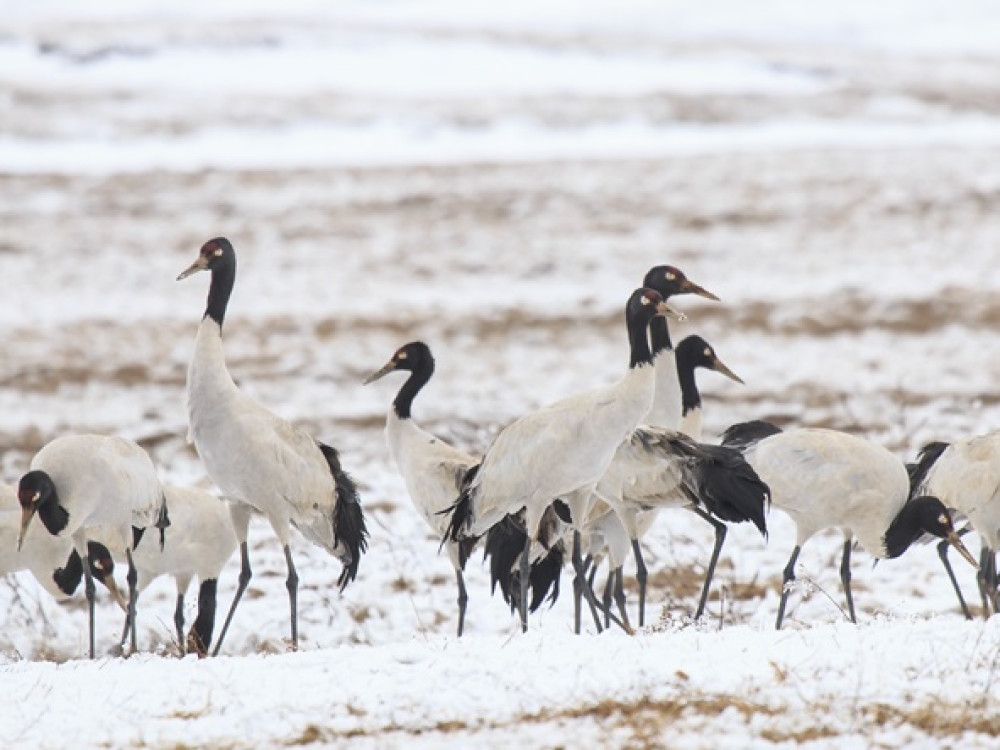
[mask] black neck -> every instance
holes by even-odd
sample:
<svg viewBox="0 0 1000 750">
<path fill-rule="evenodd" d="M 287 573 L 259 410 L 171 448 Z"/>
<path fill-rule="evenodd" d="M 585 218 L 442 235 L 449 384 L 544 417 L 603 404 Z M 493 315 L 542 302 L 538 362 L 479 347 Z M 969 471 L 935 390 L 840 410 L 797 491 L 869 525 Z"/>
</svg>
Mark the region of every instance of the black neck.
<svg viewBox="0 0 1000 750">
<path fill-rule="evenodd" d="M 211 318 L 221 327 L 223 323 L 227 307 L 235 281 L 236 269 L 236 263 L 235 256 L 231 256 L 211 270 L 212 278 L 205 312 L 205 316 Z"/>
<path fill-rule="evenodd" d="M 689 411 L 701 407 L 701 400 L 695 377 L 695 365 L 685 353 L 683 345 L 676 352 L 676 366 L 682 397 L 682 415 L 686 415 Z"/>
<path fill-rule="evenodd" d="M 668 322 L 665 316 L 655 316 L 650 324 L 650 333 L 652 341 L 652 351 L 654 356 L 658 355 L 663 351 L 668 351 L 673 348 L 669 332 Z"/>
<path fill-rule="evenodd" d="M 423 359 L 411 373 L 400 389 L 393 403 L 394 411 L 399 419 L 410 419 L 412 402 L 422 388 L 429 380 L 433 374 L 434 370 L 433 360 Z"/>
<path fill-rule="evenodd" d="M 60 504 L 58 494 L 53 486 L 51 493 L 46 500 L 38 505 L 37 514 L 39 518 L 49 533 L 53 535 L 58 535 L 68 524 L 70 513 Z"/>
<path fill-rule="evenodd" d="M 917 504 L 908 501 L 902 508 L 890 525 L 884 536 L 884 542 L 888 558 L 893 559 L 901 555 L 919 538 L 925 533 L 921 526 L 918 514 L 919 508 Z"/>
<path fill-rule="evenodd" d="M 630 368 L 635 368 L 642 365 L 651 364 L 653 360 L 649 345 L 647 333 L 647 321 L 634 318 L 628 318 L 627 323 L 630 345 Z"/>
</svg>

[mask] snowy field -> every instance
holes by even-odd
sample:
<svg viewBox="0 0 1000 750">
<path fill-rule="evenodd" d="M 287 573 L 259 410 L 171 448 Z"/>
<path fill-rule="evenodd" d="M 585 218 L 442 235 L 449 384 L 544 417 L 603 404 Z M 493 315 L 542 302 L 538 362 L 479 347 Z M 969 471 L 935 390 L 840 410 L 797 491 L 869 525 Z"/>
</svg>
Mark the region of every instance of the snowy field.
<svg viewBox="0 0 1000 750">
<path fill-rule="evenodd" d="M 186 437 L 185 375 L 208 278 L 173 281 L 210 237 L 231 238 L 241 265 L 225 329 L 229 369 L 247 394 L 341 450 L 344 466 L 359 482 L 372 540 L 356 581 L 338 595 L 339 563 L 296 536 L 293 547 L 300 573 L 300 653 L 289 653 L 284 556 L 263 520 L 251 527 L 253 580 L 218 659 L 175 658 L 172 584 L 160 579 L 139 599 L 140 656 L 115 657 L 121 614 L 103 593 L 98 611 L 98 661 L 85 661 L 87 626 L 82 596 L 60 606 L 23 573 L 0 579 L 0 747 L 513 747 L 995 747 L 1000 730 L 1000 619 L 964 621 L 932 546 L 874 566 L 862 549 L 853 556 L 858 627 L 846 621 L 838 570 L 841 536 L 833 530 L 805 546 L 785 630 L 773 631 L 782 570 L 795 542 L 791 521 L 772 511 L 767 541 L 750 528 L 731 528 L 705 619 L 690 621 L 713 536 L 687 513 L 663 513 L 646 542 L 652 624 L 632 638 L 619 630 L 573 636 L 569 590 L 522 635 L 475 556 L 468 567 L 467 637 L 456 639 L 453 570 L 411 505 L 383 442 L 384 413 L 403 377 L 360 385 L 401 343 L 421 337 L 437 354 L 437 375 L 413 407 L 421 424 L 462 448 L 481 452 L 500 426 L 541 404 L 618 378 L 628 361 L 620 308 L 651 265 L 672 262 L 724 301 L 676 300 L 689 317 L 674 339 L 699 331 L 747 385 L 702 375 L 709 439 L 733 422 L 759 417 L 857 432 L 910 459 L 924 442 L 986 432 L 1000 422 L 1000 12 L 988 1 L 711 2 L 305 2 L 0 2 L 0 271 L 6 355 L 0 363 L 0 482 L 15 483 L 39 447 L 65 432 L 117 433 L 140 441 L 169 482 L 213 488 Z M 962 588 L 978 613 L 974 571 L 955 556 Z M 219 584 L 221 610 L 229 605 L 239 568 L 233 559 Z"/>
</svg>

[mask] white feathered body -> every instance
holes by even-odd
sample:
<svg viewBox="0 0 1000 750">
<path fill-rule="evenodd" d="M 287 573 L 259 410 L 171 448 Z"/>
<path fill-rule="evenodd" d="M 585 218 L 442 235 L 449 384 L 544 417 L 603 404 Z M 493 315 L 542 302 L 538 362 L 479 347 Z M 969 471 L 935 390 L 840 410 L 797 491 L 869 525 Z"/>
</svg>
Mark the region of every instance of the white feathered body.
<svg viewBox="0 0 1000 750">
<path fill-rule="evenodd" d="M 0 576 L 25 570 L 29 571 L 49 594 L 60 601 L 67 600 L 67 596 L 56 584 L 52 576 L 56 570 L 66 565 L 73 547 L 70 538 L 53 536 L 39 523 L 33 523 L 26 533 L 21 550 L 17 551 L 17 541 L 21 520 L 21 509 L 14 486 L 0 484 Z"/>
<path fill-rule="evenodd" d="M 122 438 L 96 435 L 70 435 L 55 439 L 42 448 L 31 461 L 30 469 L 45 471 L 53 481 L 61 504 L 69 513 L 68 524 L 60 533 L 59 537 L 72 537 L 81 556 L 86 555 L 85 538 L 89 538 L 88 530 L 103 526 L 117 535 L 121 546 L 132 545 L 132 526 L 143 528 L 152 527 L 159 517 L 164 500 L 163 490 L 152 462 L 145 450 L 133 442 Z"/>
<path fill-rule="evenodd" d="M 438 538 L 443 537 L 448 525 L 448 515 L 441 512 L 453 505 L 460 492 L 465 473 L 478 462 L 476 458 L 453 447 L 417 425 L 412 418 L 401 419 L 390 406 L 386 423 L 386 440 L 392 458 L 404 480 L 409 495 L 417 511 Z M 459 569 L 458 544 L 450 542 L 445 545 L 454 566 Z"/>
<path fill-rule="evenodd" d="M 482 534 L 506 515 L 527 507 L 526 524 L 530 535 L 535 535 L 545 507 L 556 499 L 584 490 L 592 490 L 609 466 L 620 443 L 626 439 L 648 412 L 652 404 L 655 376 L 653 366 L 632 367 L 618 383 L 565 399 L 526 415 L 503 429 L 488 449 L 472 486 L 473 507 L 471 535 Z"/>
<path fill-rule="evenodd" d="M 936 496 L 948 507 L 963 513 L 991 549 L 996 550 L 1000 545 L 1000 430 L 984 435 L 968 438 L 952 443 L 933 464 L 917 493 Z"/>
<path fill-rule="evenodd" d="M 908 499 L 909 483 L 905 466 L 901 460 L 886 449 L 861 438 L 838 431 L 815 428 L 803 428 L 780 433 L 764 439 L 745 452 L 745 457 L 763 481 L 770 487 L 772 504 L 789 515 L 797 525 L 797 545 L 801 546 L 811 536 L 827 528 L 840 528 L 846 539 L 855 536 L 869 553 L 877 558 L 887 556 L 883 536 Z"/>
<path fill-rule="evenodd" d="M 253 401 L 237 388 L 227 370 L 223 353 L 220 326 L 208 316 L 200 324 L 188 373 L 189 436 L 193 441 L 209 476 L 227 499 L 245 504 L 266 515 L 283 545 L 288 545 L 287 530 L 288 522 L 297 527 L 307 539 L 335 554 L 334 536 L 335 482 L 328 464 L 314 439 Z"/>
</svg>

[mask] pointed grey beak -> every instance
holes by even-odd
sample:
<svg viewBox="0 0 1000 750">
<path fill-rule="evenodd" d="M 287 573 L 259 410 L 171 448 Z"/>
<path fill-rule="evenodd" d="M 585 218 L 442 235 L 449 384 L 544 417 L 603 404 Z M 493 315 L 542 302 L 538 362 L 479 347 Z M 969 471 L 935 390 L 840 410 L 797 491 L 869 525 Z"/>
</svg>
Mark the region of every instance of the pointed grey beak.
<svg viewBox="0 0 1000 750">
<path fill-rule="evenodd" d="M 956 532 L 952 531 L 947 537 L 947 541 L 952 544 L 965 559 L 977 570 L 979 570 L 979 565 L 973 556 L 965 546 Z"/>
<path fill-rule="evenodd" d="M 364 386 L 378 380 L 396 369 L 395 361 L 391 360 L 377 371 L 368 376 L 363 382 Z"/>
<path fill-rule="evenodd" d="M 687 316 L 673 308 L 664 301 L 662 301 L 657 303 L 656 309 L 658 314 L 663 315 L 668 318 L 672 318 L 680 322 L 683 322 L 687 320 Z"/>
<path fill-rule="evenodd" d="M 191 265 L 179 274 L 176 280 L 179 281 L 184 279 L 200 271 L 207 270 L 207 261 L 203 256 L 199 256 Z"/>
<path fill-rule="evenodd" d="M 681 284 L 681 293 L 690 293 L 715 301 L 720 301 L 718 297 L 709 291 L 697 284 L 687 279 Z"/>
<path fill-rule="evenodd" d="M 713 362 L 713 369 L 734 381 L 742 384 L 746 384 L 743 380 L 728 368 L 721 360 L 716 357 Z"/>
</svg>

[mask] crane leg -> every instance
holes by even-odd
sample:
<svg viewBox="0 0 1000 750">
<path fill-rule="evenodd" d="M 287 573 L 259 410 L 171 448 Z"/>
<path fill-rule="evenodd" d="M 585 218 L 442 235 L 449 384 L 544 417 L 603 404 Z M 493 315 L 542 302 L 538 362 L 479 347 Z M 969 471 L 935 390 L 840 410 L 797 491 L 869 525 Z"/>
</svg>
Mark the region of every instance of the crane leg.
<svg viewBox="0 0 1000 750">
<path fill-rule="evenodd" d="M 786 609 L 787 601 L 790 591 L 790 583 L 795 580 L 794 568 L 801 550 L 801 546 L 797 545 L 794 549 L 783 572 L 783 582 L 781 595 L 776 623 L 776 629 L 780 630 Z"/>
<path fill-rule="evenodd" d="M 176 599 L 174 618 L 174 623 L 178 641 L 178 645 L 183 655 L 186 651 L 185 647 L 184 630 L 184 592 L 178 592 Z"/>
<path fill-rule="evenodd" d="M 967 620 L 972 620 L 971 614 L 963 595 L 952 567 L 948 558 L 948 550 L 950 546 L 950 541 L 944 540 L 937 544 L 937 552 L 957 596 L 964 615 Z"/>
<path fill-rule="evenodd" d="M 252 577 L 252 571 L 250 567 L 247 542 L 245 540 L 240 543 L 241 565 L 241 569 L 239 577 L 237 590 L 229 610 L 218 640 L 212 653 L 213 656 L 217 656 L 227 633 L 236 609 Z"/>
<path fill-rule="evenodd" d="M 286 587 L 288 591 L 291 619 L 291 630 L 292 650 L 297 652 L 298 646 L 297 603 L 297 591 L 299 579 L 293 561 L 289 544 L 284 546 L 284 550 L 288 571 L 288 575 L 286 579 Z"/>
<path fill-rule="evenodd" d="M 519 612 L 521 620 L 522 632 L 527 632 L 528 626 L 528 595 L 530 576 L 530 563 L 532 540 L 529 534 L 526 538 L 526 543 L 521 555 L 519 571 L 520 580 L 519 595 Z"/>
<path fill-rule="evenodd" d="M 632 632 L 632 627 L 630 624 L 627 611 L 623 580 L 624 580 L 623 567 L 618 567 L 613 574 L 614 581 L 613 596 L 621 617 L 626 632 Z M 608 614 L 608 627 L 610 627 L 610 612 Z M 609 584 L 612 578 L 609 575 Z M 608 609 L 610 610 L 610 605 L 608 604 Z"/>
<path fill-rule="evenodd" d="M 577 635 L 581 633 L 582 606 L 583 592 L 574 576 L 573 586 L 574 590 L 574 631 Z M 587 578 L 587 584 L 593 591 L 593 587 L 599 563 L 595 561 L 593 555 L 588 555 L 583 562 L 584 569 L 589 571 Z"/>
<path fill-rule="evenodd" d="M 620 572 L 622 568 L 611 569 L 609 564 L 609 570 L 607 580 L 603 591 L 602 602 L 605 612 L 604 626 L 607 628 L 610 627 L 610 611 L 614 593 L 614 589 L 616 578 L 616 572 Z"/>
<path fill-rule="evenodd" d="M 96 591 L 90 567 L 89 555 L 85 553 L 81 555 L 85 580 L 85 593 L 88 605 L 89 631 L 89 656 L 92 661 L 95 657 L 95 607 Z M 86 551 L 86 544 L 84 548 Z"/>
<path fill-rule="evenodd" d="M 846 597 L 851 622 L 856 624 L 857 622 L 851 589 L 851 573 L 850 564 L 852 540 L 849 539 L 844 542 L 840 574 Z"/>
<path fill-rule="evenodd" d="M 989 560 L 987 548 L 983 545 L 980 555 L 980 565 L 976 575 L 977 581 L 982 603 L 984 619 L 988 619 L 990 615 L 990 605 L 991 599 L 988 594 L 989 580 Z"/>
<path fill-rule="evenodd" d="M 130 630 L 130 655 L 136 653 L 137 649 L 136 620 L 137 586 L 137 571 L 134 564 L 131 548 L 126 547 L 126 554 L 128 565 L 127 581 L 129 589 L 128 610 L 128 619 L 131 625 Z"/>
<path fill-rule="evenodd" d="M 719 521 L 706 512 L 699 508 L 691 508 L 694 512 L 715 528 L 715 543 L 709 564 L 698 607 L 694 616 L 696 620 L 701 617 L 705 609 L 716 567 L 727 533 L 727 528 L 725 524 Z"/>
<path fill-rule="evenodd" d="M 575 530 L 573 537 L 573 545 L 572 560 L 575 573 L 574 586 L 578 586 L 587 601 L 594 619 L 596 628 L 598 633 L 602 632 L 599 615 L 599 607 L 592 589 L 588 584 L 582 556 L 582 544 L 580 532 Z"/>
<path fill-rule="evenodd" d="M 641 548 L 638 539 L 632 539 L 632 548 L 636 561 L 637 570 L 636 575 L 639 591 L 639 627 L 644 626 L 645 616 L 646 588 L 648 576 L 648 572 L 642 555 Z"/>
<path fill-rule="evenodd" d="M 186 649 L 188 653 L 195 652 L 200 657 L 205 656 L 212 637 L 216 613 L 217 591 L 217 579 L 208 579 L 201 581 L 198 598 L 198 613 L 194 624 L 187 638 Z"/>
<path fill-rule="evenodd" d="M 458 589 L 458 597 L 457 601 L 459 610 L 457 633 L 458 638 L 463 635 L 464 623 L 468 600 L 468 596 L 464 580 L 464 576 L 461 569 L 456 568 L 456 577 Z"/>
</svg>

